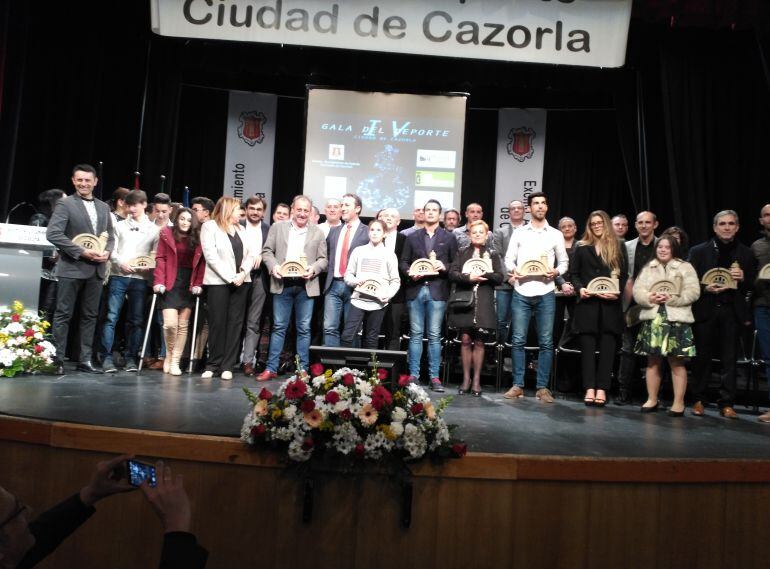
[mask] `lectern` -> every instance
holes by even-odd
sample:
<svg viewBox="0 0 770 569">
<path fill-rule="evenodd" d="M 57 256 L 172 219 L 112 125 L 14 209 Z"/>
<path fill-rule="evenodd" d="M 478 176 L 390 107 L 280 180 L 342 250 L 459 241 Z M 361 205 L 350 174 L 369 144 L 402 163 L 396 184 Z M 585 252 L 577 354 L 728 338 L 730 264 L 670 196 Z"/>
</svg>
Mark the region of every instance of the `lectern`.
<svg viewBox="0 0 770 569">
<path fill-rule="evenodd" d="M 14 300 L 21 300 L 26 310 L 37 315 L 43 255 L 52 255 L 55 248 L 46 238 L 46 228 L 42 227 L 12 224 L 0 224 L 0 307 L 5 311 Z"/>
</svg>

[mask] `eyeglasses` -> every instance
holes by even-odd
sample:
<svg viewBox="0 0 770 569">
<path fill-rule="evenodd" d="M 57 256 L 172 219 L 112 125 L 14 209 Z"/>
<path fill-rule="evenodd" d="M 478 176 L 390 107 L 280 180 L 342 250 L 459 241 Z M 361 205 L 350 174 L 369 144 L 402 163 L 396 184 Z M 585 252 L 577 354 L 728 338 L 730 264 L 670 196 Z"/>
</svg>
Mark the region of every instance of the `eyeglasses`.
<svg viewBox="0 0 770 569">
<path fill-rule="evenodd" d="M 21 502 L 18 497 L 14 497 L 15 499 L 15 505 L 14 510 L 10 516 L 3 521 L 0 525 L 0 531 L 7 525 L 19 516 L 24 512 L 29 510 L 29 506 Z"/>
<path fill-rule="evenodd" d="M 597 221 L 595 222 L 591 222 L 588 224 L 592 227 L 603 226 L 605 222 L 601 221 Z"/>
</svg>

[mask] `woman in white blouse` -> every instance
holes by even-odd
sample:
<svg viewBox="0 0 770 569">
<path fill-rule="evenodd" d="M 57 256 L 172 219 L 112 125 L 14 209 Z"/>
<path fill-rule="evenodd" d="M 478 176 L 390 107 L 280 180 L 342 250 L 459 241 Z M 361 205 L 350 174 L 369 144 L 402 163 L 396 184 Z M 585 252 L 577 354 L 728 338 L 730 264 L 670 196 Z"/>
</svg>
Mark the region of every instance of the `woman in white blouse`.
<svg viewBox="0 0 770 569">
<path fill-rule="evenodd" d="M 221 197 L 212 212 L 212 219 L 202 225 L 200 240 L 206 263 L 203 284 L 207 295 L 209 334 L 209 357 L 203 378 L 209 378 L 219 374 L 223 380 L 232 380 L 232 369 L 237 363 L 240 350 L 240 339 L 249 291 L 248 287 L 241 286 L 250 280 L 250 271 L 254 263 L 254 253 L 249 251 L 244 229 L 240 224 L 241 205 L 238 199 L 230 197 Z"/>
</svg>

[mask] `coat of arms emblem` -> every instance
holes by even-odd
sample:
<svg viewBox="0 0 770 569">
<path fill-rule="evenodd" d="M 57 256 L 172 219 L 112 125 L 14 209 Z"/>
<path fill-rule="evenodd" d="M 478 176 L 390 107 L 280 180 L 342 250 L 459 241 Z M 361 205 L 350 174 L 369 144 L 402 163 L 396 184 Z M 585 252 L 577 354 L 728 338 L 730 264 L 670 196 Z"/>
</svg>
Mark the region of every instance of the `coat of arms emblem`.
<svg viewBox="0 0 770 569">
<path fill-rule="evenodd" d="M 255 111 L 241 112 L 239 119 L 240 123 L 238 129 L 238 135 L 244 142 L 250 146 L 262 143 L 265 137 L 263 128 L 267 120 L 264 113 Z"/>
</svg>

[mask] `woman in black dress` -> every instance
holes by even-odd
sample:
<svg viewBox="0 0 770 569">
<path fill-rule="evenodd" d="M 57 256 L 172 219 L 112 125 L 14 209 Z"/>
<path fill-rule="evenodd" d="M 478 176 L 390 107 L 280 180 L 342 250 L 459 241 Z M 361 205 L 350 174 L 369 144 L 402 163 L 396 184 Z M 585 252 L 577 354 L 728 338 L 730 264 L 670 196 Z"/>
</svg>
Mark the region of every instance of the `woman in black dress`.
<svg viewBox="0 0 770 569">
<path fill-rule="evenodd" d="M 458 394 L 466 394 L 470 390 L 475 397 L 481 396 L 480 376 L 484 358 L 484 339 L 497 329 L 497 320 L 494 299 L 494 288 L 503 282 L 505 272 L 499 255 L 488 250 L 486 246 L 489 230 L 488 226 L 483 220 L 476 220 L 470 224 L 471 245 L 460 252 L 449 267 L 449 278 L 453 283 L 453 290 L 449 300 L 449 308 L 448 325 L 457 329 L 461 340 L 461 356 L 463 371 L 463 381 L 458 390 Z M 482 273 L 462 273 L 463 265 L 474 257 L 482 259 L 490 257 L 493 271 Z M 473 299 L 469 307 L 458 307 L 453 301 L 457 296 L 471 293 Z M 471 388 L 471 369 L 474 370 Z"/>
<path fill-rule="evenodd" d="M 199 247 L 198 225 L 191 209 L 183 208 L 178 211 L 173 227 L 167 226 L 161 229 L 156 256 L 156 267 L 154 271 L 154 292 L 161 294 L 160 302 L 163 318 L 163 331 L 169 357 L 164 360 L 164 373 L 170 373 L 177 376 L 182 374 L 179 364 L 188 335 L 190 315 L 194 300 L 190 289 L 193 257 L 196 247 Z"/>
<path fill-rule="evenodd" d="M 624 325 L 620 294 L 607 292 L 590 294 L 586 288 L 590 281 L 598 277 L 610 277 L 618 280 L 618 290 L 623 291 L 628 275 L 626 250 L 614 234 L 609 216 L 603 211 L 594 211 L 589 216 L 584 235 L 575 252 L 571 263 L 570 272 L 579 299 L 574 311 L 573 330 L 579 334 L 583 381 L 586 392 L 584 401 L 587 406 L 593 405 L 602 407 L 606 404 L 618 335 L 622 333 Z M 595 356 L 597 348 L 599 352 L 598 365 Z"/>
</svg>

